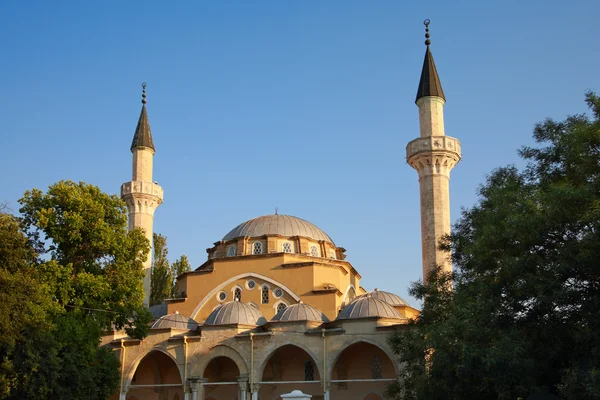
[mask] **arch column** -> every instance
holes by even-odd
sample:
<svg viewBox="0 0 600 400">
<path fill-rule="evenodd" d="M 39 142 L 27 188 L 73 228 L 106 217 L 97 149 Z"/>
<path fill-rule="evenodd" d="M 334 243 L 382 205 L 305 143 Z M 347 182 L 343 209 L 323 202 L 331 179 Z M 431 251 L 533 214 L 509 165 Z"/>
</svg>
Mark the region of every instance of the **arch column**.
<svg viewBox="0 0 600 400">
<path fill-rule="evenodd" d="M 245 400 L 247 399 L 248 385 L 248 376 L 240 376 L 239 378 L 238 376 L 239 392 L 239 399 L 241 400 Z"/>
<path fill-rule="evenodd" d="M 258 395 L 259 397 L 260 384 L 256 383 L 255 382 L 252 386 L 251 391 L 252 391 L 251 396 L 251 400 L 257 400 L 259 399 Z"/>
<path fill-rule="evenodd" d="M 331 383 L 329 382 L 327 382 L 325 387 L 324 390 L 324 400 L 330 400 L 330 393 Z"/>
<path fill-rule="evenodd" d="M 191 394 L 191 400 L 199 400 L 198 394 L 201 389 L 201 383 L 199 378 L 192 378 L 188 380 Z"/>
</svg>

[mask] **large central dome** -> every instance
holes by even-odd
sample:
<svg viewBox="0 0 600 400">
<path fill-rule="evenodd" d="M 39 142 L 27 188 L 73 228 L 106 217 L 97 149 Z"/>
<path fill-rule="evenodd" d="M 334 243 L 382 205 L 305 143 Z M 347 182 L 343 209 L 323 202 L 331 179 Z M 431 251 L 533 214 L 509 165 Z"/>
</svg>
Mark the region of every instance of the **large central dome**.
<svg viewBox="0 0 600 400">
<path fill-rule="evenodd" d="M 314 240 L 323 240 L 333 243 L 332 239 L 323 231 L 313 224 L 305 220 L 292 216 L 275 214 L 273 215 L 267 215 L 254 218 L 240 224 L 230 231 L 223 239 L 225 241 L 244 236 L 255 237 L 264 235 L 301 236 L 310 238 Z"/>
</svg>

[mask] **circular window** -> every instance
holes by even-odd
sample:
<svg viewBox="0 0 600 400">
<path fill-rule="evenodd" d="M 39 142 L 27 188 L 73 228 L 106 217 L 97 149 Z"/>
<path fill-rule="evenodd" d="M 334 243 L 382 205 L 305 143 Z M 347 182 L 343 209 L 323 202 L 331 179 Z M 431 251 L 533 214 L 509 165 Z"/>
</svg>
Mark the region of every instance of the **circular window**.
<svg viewBox="0 0 600 400">
<path fill-rule="evenodd" d="M 217 295 L 217 300 L 221 302 L 226 300 L 227 298 L 227 293 L 224 291 L 220 291 Z"/>
<path fill-rule="evenodd" d="M 246 285 L 247 289 L 251 290 L 255 288 L 256 286 L 256 282 L 253 280 L 248 280 L 246 283 Z"/>
<path fill-rule="evenodd" d="M 279 288 L 277 288 L 273 291 L 273 295 L 277 298 L 279 298 L 283 296 L 283 290 Z"/>
</svg>

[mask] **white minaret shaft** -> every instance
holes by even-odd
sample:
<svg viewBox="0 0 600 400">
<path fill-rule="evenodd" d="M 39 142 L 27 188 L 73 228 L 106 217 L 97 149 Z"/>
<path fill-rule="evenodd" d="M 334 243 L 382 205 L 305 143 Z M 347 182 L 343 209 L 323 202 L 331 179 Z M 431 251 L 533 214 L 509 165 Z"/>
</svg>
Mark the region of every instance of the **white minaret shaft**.
<svg viewBox="0 0 600 400">
<path fill-rule="evenodd" d="M 153 241 L 153 222 L 155 209 L 163 202 L 163 189 L 156 183 L 152 182 L 153 158 L 155 151 L 146 109 L 146 85 L 144 82 L 143 87 L 142 101 L 143 105 L 130 150 L 133 154 L 132 175 L 132 180 L 121 185 L 121 197 L 127 204 L 129 216 L 129 229 L 141 228 L 152 247 Z M 144 280 L 144 306 L 149 307 L 152 260 L 152 250 L 144 262 L 145 275 Z"/>
<path fill-rule="evenodd" d="M 419 109 L 420 137 L 408 143 L 406 150 L 408 164 L 418 172 L 420 188 L 420 201 L 422 244 L 422 257 L 423 279 L 426 280 L 429 272 L 437 266 L 441 266 L 444 271 L 452 272 L 452 265 L 449 253 L 439 250 L 439 241 L 444 235 L 449 234 L 451 228 L 449 190 L 450 171 L 461 159 L 460 142 L 456 139 L 445 135 L 444 126 L 443 109 L 445 98 L 430 49 L 429 30 L 429 20 L 426 20 L 426 52 L 416 100 Z"/>
</svg>

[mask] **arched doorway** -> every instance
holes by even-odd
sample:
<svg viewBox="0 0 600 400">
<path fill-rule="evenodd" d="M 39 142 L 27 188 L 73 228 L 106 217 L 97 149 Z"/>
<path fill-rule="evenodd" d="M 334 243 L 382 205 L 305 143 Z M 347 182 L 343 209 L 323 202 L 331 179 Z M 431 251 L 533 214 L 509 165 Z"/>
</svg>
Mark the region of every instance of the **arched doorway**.
<svg viewBox="0 0 600 400">
<path fill-rule="evenodd" d="M 219 356 L 211 360 L 206 367 L 204 372 L 203 377 L 208 380 L 205 384 L 205 395 L 207 400 L 214 399 L 230 399 L 237 400 L 239 392 L 238 378 L 240 374 L 239 368 L 234 361 L 227 357 Z"/>
<path fill-rule="evenodd" d="M 365 342 L 357 342 L 344 349 L 334 364 L 331 380 L 331 398 L 335 399 L 340 398 L 352 400 L 361 400 L 365 399 L 372 400 L 382 399 L 387 387 L 396 380 L 396 373 L 393 362 L 387 354 L 376 345 Z"/>
<path fill-rule="evenodd" d="M 278 348 L 270 355 L 264 365 L 262 372 L 262 378 L 260 382 L 259 399 L 279 399 L 281 394 L 289 393 L 293 390 L 300 390 L 304 393 L 313 395 L 313 399 L 318 399 L 323 397 L 323 390 L 321 384 L 321 379 L 316 361 L 303 348 L 290 344 Z"/>
<path fill-rule="evenodd" d="M 169 356 L 161 351 L 152 351 L 145 356 L 140 362 L 137 367 L 128 390 L 127 399 L 162 400 L 183 400 L 184 394 L 179 368 L 173 359 Z"/>
</svg>

